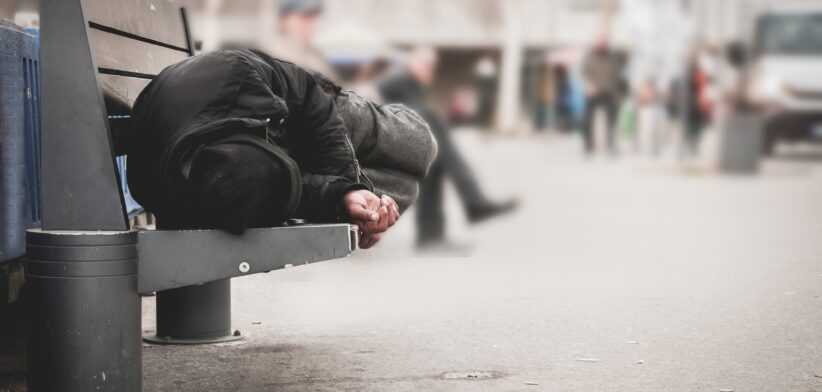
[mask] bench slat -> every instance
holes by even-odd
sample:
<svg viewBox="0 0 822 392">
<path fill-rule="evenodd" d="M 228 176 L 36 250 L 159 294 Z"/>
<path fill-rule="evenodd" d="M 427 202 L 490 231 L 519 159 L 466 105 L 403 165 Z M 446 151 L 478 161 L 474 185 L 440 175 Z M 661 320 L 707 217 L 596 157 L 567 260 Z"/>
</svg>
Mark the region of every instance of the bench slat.
<svg viewBox="0 0 822 392">
<path fill-rule="evenodd" d="M 156 75 L 166 67 L 189 57 L 186 53 L 130 39 L 90 28 L 89 33 L 93 54 L 98 67 L 140 74 Z"/>
<path fill-rule="evenodd" d="M 179 47 L 188 49 L 180 8 L 184 6 L 186 2 L 177 0 L 85 0 L 84 7 L 88 21 L 92 22 Z"/>
<path fill-rule="evenodd" d="M 106 109 L 109 119 L 109 126 L 114 144 L 116 155 L 123 155 L 127 154 L 130 140 L 129 125 L 131 110 L 135 100 L 150 81 L 146 79 L 100 74 L 99 78 L 104 94 Z"/>
<path fill-rule="evenodd" d="M 130 109 L 133 105 L 135 100 L 142 90 L 143 90 L 151 80 L 111 75 L 100 75 L 99 77 L 106 99 L 108 116 L 121 116 L 130 114 Z"/>
</svg>

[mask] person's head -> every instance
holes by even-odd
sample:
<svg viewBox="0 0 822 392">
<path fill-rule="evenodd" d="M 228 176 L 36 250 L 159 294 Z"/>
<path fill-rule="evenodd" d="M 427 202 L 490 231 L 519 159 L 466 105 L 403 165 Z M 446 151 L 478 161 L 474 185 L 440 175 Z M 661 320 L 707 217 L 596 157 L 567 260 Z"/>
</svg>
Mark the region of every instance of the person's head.
<svg viewBox="0 0 822 392">
<path fill-rule="evenodd" d="M 315 34 L 317 21 L 322 11 L 322 4 L 321 0 L 281 0 L 278 10 L 279 14 L 279 26 L 281 33 L 289 38 L 301 43 L 308 44 Z"/>
<path fill-rule="evenodd" d="M 435 49 L 428 47 L 420 47 L 413 50 L 408 57 L 408 69 L 412 76 L 420 83 L 424 85 L 430 84 L 434 78 L 438 63 L 438 54 Z"/>
<path fill-rule="evenodd" d="M 225 230 L 233 233 L 242 233 L 246 228 L 258 225 L 272 225 L 280 223 L 285 220 L 292 191 L 292 180 L 289 168 L 269 152 L 260 147 L 241 143 L 224 143 L 205 147 L 199 151 L 192 164 L 189 180 L 192 202 L 208 214 L 207 220 L 213 228 Z"/>
</svg>

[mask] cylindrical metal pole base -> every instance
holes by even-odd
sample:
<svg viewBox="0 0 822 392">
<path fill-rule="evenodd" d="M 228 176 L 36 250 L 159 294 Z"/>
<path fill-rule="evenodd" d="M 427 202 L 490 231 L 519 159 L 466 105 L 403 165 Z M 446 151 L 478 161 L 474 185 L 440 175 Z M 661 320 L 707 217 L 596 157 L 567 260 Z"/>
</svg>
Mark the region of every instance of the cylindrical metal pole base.
<svg viewBox="0 0 822 392">
<path fill-rule="evenodd" d="M 137 290 L 137 232 L 92 232 L 31 230 L 27 233 L 26 298 L 29 313 L 27 382 L 29 391 L 141 391 L 141 305 Z"/>
<path fill-rule="evenodd" d="M 149 335 L 144 337 L 145 341 L 158 344 L 202 344 L 221 343 L 241 339 L 240 333 L 231 333 L 231 285 L 228 279 L 203 284 L 158 292 L 156 298 L 156 310 L 157 330 L 156 335 Z"/>
</svg>

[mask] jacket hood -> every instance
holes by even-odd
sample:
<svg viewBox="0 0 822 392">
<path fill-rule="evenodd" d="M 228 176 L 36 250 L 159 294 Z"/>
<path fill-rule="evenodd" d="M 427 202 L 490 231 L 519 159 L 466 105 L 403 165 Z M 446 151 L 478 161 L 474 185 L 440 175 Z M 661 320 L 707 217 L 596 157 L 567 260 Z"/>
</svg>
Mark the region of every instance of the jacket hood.
<svg viewBox="0 0 822 392">
<path fill-rule="evenodd" d="M 200 150 L 207 146 L 225 143 L 233 143 L 249 145 L 259 148 L 269 154 L 273 160 L 283 167 L 288 174 L 291 192 L 288 198 L 285 215 L 290 217 L 296 210 L 301 196 L 300 173 L 298 166 L 283 148 L 269 141 L 267 136 L 271 122 L 267 119 L 263 120 L 248 118 L 227 118 L 194 126 L 185 131 L 180 133 L 178 137 L 171 141 L 162 154 L 160 160 L 160 167 L 165 178 L 171 179 L 171 188 L 184 192 L 187 187 L 192 164 Z"/>
</svg>

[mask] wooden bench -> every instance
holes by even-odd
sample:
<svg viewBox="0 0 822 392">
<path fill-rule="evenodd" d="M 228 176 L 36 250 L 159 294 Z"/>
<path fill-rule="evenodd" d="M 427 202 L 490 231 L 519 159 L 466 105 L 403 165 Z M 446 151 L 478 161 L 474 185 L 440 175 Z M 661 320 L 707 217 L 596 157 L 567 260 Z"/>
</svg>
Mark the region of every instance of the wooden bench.
<svg viewBox="0 0 822 392">
<path fill-rule="evenodd" d="M 248 230 L 242 237 L 214 230 L 132 232 L 129 226 L 114 157 L 129 153 L 128 115 L 135 98 L 151 79 L 165 67 L 194 54 L 185 12 L 177 2 L 168 0 L 42 0 L 41 5 L 42 126 L 41 145 L 42 228 L 27 232 L 27 299 L 30 312 L 28 382 L 29 391 L 138 391 L 141 387 L 141 307 L 139 293 L 157 292 L 157 334 L 146 339 L 169 343 L 202 343 L 231 339 L 229 278 L 347 256 L 356 246 L 356 232 L 347 224 L 307 225 Z"/>
</svg>

